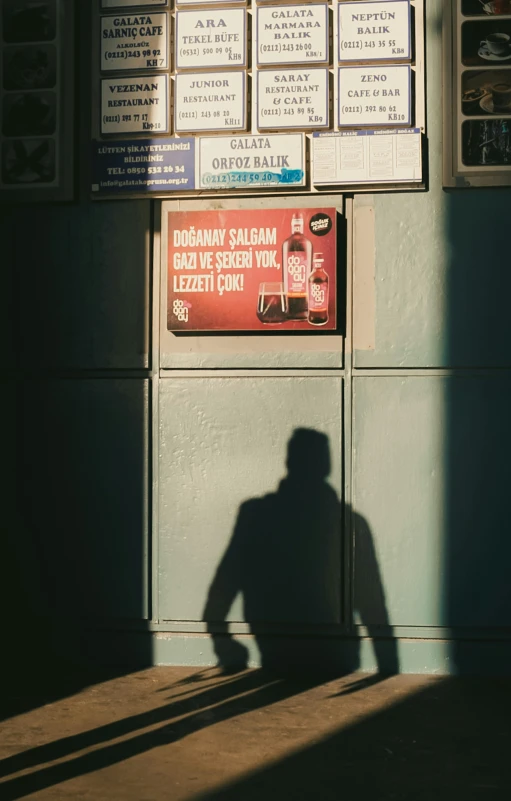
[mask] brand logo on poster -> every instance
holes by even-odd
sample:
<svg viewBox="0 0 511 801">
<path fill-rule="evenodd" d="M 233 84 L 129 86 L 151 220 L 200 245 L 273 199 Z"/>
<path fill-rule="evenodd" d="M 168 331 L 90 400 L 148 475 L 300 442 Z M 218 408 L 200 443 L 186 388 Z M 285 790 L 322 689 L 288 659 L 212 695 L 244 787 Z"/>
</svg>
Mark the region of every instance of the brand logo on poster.
<svg viewBox="0 0 511 801">
<path fill-rule="evenodd" d="M 171 212 L 167 218 L 168 267 L 167 272 L 167 328 L 171 331 L 205 331 L 209 330 L 273 332 L 277 330 L 299 330 L 312 332 L 321 328 L 336 329 L 336 212 L 335 208 L 319 209 L 292 209 Z M 325 221 L 320 234 L 310 233 L 315 226 L 310 224 L 313 219 Z"/>
<path fill-rule="evenodd" d="M 331 218 L 329 215 L 322 213 L 316 213 L 311 218 L 309 224 L 309 228 L 312 233 L 318 236 L 326 236 L 331 231 L 333 223 Z"/>
</svg>

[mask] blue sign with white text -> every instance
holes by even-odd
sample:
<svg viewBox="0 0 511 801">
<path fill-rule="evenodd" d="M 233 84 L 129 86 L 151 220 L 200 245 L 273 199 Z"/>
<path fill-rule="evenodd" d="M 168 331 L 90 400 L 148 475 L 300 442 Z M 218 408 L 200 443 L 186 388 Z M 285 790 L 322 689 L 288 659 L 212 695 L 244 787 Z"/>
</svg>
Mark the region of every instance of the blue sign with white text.
<svg viewBox="0 0 511 801">
<path fill-rule="evenodd" d="M 195 140 L 189 137 L 177 138 L 166 138 L 108 141 L 93 141 L 92 166 L 92 192 L 97 193 L 133 194 L 138 193 L 165 193 L 195 189 Z"/>
</svg>

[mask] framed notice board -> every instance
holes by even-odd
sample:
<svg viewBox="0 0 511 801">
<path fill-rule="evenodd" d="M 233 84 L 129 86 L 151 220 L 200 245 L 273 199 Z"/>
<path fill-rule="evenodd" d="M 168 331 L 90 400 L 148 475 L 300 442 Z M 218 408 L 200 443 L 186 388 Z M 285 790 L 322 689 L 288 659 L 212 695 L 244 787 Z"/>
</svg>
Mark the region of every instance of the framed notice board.
<svg viewBox="0 0 511 801">
<path fill-rule="evenodd" d="M 444 31 L 444 186 L 461 188 L 511 185 L 511 0 L 450 0 L 445 4 Z"/>
<path fill-rule="evenodd" d="M 424 71 L 424 0 L 323 0 L 277 4 L 272 0 L 145 0 L 94 0 L 92 59 L 92 197 L 178 197 L 297 194 L 320 195 L 333 191 L 423 189 L 422 152 L 425 132 Z"/>
</svg>

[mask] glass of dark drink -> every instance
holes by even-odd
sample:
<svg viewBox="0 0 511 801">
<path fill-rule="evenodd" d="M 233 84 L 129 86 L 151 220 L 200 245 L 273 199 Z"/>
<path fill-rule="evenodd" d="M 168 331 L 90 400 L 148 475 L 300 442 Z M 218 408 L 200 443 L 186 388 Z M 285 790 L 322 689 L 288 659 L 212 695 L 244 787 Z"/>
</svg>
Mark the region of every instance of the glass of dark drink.
<svg viewBox="0 0 511 801">
<path fill-rule="evenodd" d="M 288 308 L 287 299 L 282 282 L 264 282 L 259 285 L 259 290 L 257 310 L 257 316 L 260 321 L 265 324 L 272 325 L 280 324 L 286 321 Z"/>
<path fill-rule="evenodd" d="M 493 0 L 493 3 L 489 3 L 488 5 L 490 9 L 495 15 L 504 14 L 511 14 L 511 4 L 510 0 Z"/>
</svg>

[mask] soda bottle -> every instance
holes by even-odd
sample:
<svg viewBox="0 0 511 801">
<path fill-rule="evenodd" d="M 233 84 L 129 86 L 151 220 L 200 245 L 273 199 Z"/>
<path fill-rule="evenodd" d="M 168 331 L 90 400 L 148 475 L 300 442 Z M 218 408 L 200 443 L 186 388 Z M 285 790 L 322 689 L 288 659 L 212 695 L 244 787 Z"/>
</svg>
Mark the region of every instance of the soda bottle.
<svg viewBox="0 0 511 801">
<path fill-rule="evenodd" d="M 313 325 L 325 325 L 328 321 L 328 312 L 329 290 L 328 276 L 323 266 L 324 261 L 323 254 L 318 252 L 314 254 L 313 269 L 310 275 L 309 280 L 308 317 L 309 323 Z"/>
<path fill-rule="evenodd" d="M 295 320 L 306 320 L 308 312 L 308 279 L 311 271 L 312 253 L 312 243 L 303 235 L 304 223 L 302 215 L 296 214 L 292 216 L 291 231 L 291 236 L 284 241 L 282 253 L 284 288 L 288 302 L 288 319 Z"/>
</svg>

